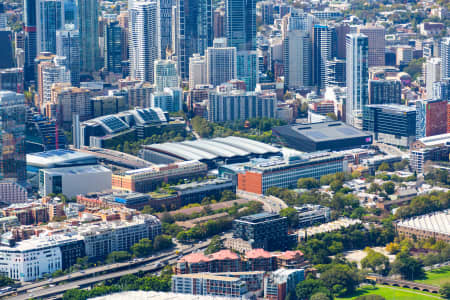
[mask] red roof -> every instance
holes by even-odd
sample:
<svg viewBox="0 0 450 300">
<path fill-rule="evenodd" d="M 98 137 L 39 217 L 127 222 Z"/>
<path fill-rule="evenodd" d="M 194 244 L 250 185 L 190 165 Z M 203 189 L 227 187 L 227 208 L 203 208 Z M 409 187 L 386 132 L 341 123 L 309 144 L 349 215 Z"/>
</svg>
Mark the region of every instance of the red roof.
<svg viewBox="0 0 450 300">
<path fill-rule="evenodd" d="M 178 261 L 180 262 L 197 263 L 204 262 L 209 262 L 210 260 L 209 258 L 202 253 L 200 252 L 196 252 L 198 253 L 192 253 L 188 255 L 185 256 Z"/>
<path fill-rule="evenodd" d="M 280 255 L 279 258 L 287 260 L 292 259 L 294 259 L 298 257 L 298 256 L 302 256 L 304 255 L 301 251 L 297 250 L 293 251 L 287 251 Z"/>
<path fill-rule="evenodd" d="M 272 256 L 271 254 L 263 249 L 253 249 L 255 250 L 251 250 L 247 252 L 246 252 L 245 256 L 248 258 L 254 259 L 259 258 L 271 258 Z"/>
<path fill-rule="evenodd" d="M 211 254 L 210 258 L 217 260 L 221 260 L 230 259 L 234 260 L 235 259 L 239 259 L 239 256 L 235 253 L 227 249 L 225 249 L 212 254 Z"/>
</svg>

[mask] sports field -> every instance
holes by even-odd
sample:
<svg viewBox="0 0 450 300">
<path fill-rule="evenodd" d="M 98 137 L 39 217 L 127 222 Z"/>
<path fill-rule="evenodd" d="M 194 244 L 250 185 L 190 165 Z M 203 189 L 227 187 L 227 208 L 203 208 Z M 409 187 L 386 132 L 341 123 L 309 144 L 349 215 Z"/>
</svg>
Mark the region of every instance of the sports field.
<svg viewBox="0 0 450 300">
<path fill-rule="evenodd" d="M 446 266 L 441 268 L 426 272 L 426 279 L 420 280 L 416 280 L 414 281 L 422 283 L 426 284 L 438 286 L 442 286 L 446 283 L 450 283 L 450 266 Z"/>
<path fill-rule="evenodd" d="M 361 288 L 357 289 L 354 295 L 348 297 L 338 298 L 335 299 L 339 300 L 345 300 L 354 299 L 362 295 L 376 294 L 384 297 L 388 300 L 420 300 L 443 299 L 438 295 L 434 294 L 415 290 L 381 285 L 374 286 L 368 286 Z"/>
</svg>

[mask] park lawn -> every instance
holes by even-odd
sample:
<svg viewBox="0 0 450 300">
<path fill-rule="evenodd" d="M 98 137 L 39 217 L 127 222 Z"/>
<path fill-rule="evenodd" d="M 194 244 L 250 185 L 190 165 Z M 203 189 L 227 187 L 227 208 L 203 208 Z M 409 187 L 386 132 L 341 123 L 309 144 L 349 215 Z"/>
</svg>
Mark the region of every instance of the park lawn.
<svg viewBox="0 0 450 300">
<path fill-rule="evenodd" d="M 345 300 L 354 299 L 362 295 L 374 294 L 382 296 L 388 300 L 419 300 L 423 299 L 425 300 L 438 299 L 442 299 L 439 295 L 415 290 L 397 287 L 393 287 L 381 285 L 377 285 L 376 287 L 371 286 L 367 286 L 357 289 L 354 295 L 348 297 L 338 298 L 334 298 L 337 300 Z"/>
<path fill-rule="evenodd" d="M 415 280 L 415 281 L 420 283 L 438 286 L 442 287 L 445 283 L 450 283 L 450 266 L 446 266 L 441 268 L 429 271 L 426 272 L 426 279 L 420 280 Z"/>
</svg>

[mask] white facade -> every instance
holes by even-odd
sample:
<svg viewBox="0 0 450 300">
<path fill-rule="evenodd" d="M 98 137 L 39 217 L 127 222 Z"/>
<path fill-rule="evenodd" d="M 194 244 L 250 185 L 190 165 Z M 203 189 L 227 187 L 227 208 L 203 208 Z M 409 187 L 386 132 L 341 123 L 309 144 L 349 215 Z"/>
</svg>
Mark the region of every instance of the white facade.
<svg viewBox="0 0 450 300">
<path fill-rule="evenodd" d="M 129 11 L 129 38 L 130 60 L 130 76 L 133 78 L 154 83 L 154 63 L 158 56 L 158 45 L 157 22 L 157 6 L 156 2 L 144 1 L 135 1 L 133 6 Z"/>
<path fill-rule="evenodd" d="M 176 88 L 179 86 L 178 82 L 177 67 L 176 69 L 177 62 L 170 60 L 156 60 L 155 63 L 155 87 L 156 91 L 162 91 L 166 88 Z"/>
<path fill-rule="evenodd" d="M 111 179 L 112 174 L 111 170 L 99 165 L 92 166 L 86 166 L 62 168 L 46 169 L 39 170 L 39 192 L 43 197 L 51 193 L 61 193 L 70 198 L 82 194 L 102 191 L 111 189 L 112 182 Z"/>
<path fill-rule="evenodd" d="M 14 182 L 0 182 L 0 196 L 1 202 L 8 204 L 19 203 L 23 203 L 27 201 L 27 189 L 18 184 Z"/>
<path fill-rule="evenodd" d="M 440 81 L 441 69 L 441 60 L 442 59 L 433 57 L 433 58 L 427 60 L 427 61 L 425 65 L 425 72 L 426 88 L 427 98 L 429 99 L 433 98 L 433 83 L 439 81 Z"/>
<path fill-rule="evenodd" d="M 226 47 L 226 38 L 214 39 L 214 46 L 207 49 L 206 52 L 207 78 L 207 83 L 216 86 L 229 81 L 236 78 L 237 74 L 236 47 Z"/>
<path fill-rule="evenodd" d="M 62 268 L 62 256 L 58 241 L 53 241 L 46 237 L 42 238 L 35 238 L 21 242 L 15 247 L 0 246 L 0 273 L 14 280 L 27 281 L 32 281 L 43 277 L 44 274 L 50 274 Z"/>
<path fill-rule="evenodd" d="M 446 37 L 445 39 L 444 37 L 441 43 L 441 79 L 443 79 L 450 78 L 450 37 Z"/>
<path fill-rule="evenodd" d="M 195 88 L 196 85 L 202 85 L 207 83 L 207 70 L 205 57 L 201 56 L 198 54 L 194 54 L 193 56 L 189 58 L 189 87 L 191 90 Z"/>
<path fill-rule="evenodd" d="M 76 229 L 79 233 L 79 237 L 83 239 L 85 244 L 86 254 L 89 257 L 98 257 L 105 256 L 113 251 L 128 251 L 130 247 L 144 238 L 154 240 L 156 236 L 162 234 L 161 223 L 158 218 L 150 215 L 138 215 L 128 222 L 119 221 L 115 222 L 105 222 L 92 225 L 93 224 L 86 224 Z"/>
<path fill-rule="evenodd" d="M 70 72 L 66 66 L 54 64 L 47 64 L 43 66 L 41 71 L 42 77 L 42 91 L 43 95 L 41 95 L 43 100 L 42 104 L 44 104 L 51 101 L 51 91 L 53 84 L 58 83 L 70 83 Z"/>
<path fill-rule="evenodd" d="M 351 125 L 359 129 L 362 129 L 362 115 L 364 106 L 368 104 L 368 37 L 362 34 L 348 34 L 346 40 L 346 75 L 347 89 L 346 108 L 345 106 L 346 114 L 346 122 Z"/>
</svg>

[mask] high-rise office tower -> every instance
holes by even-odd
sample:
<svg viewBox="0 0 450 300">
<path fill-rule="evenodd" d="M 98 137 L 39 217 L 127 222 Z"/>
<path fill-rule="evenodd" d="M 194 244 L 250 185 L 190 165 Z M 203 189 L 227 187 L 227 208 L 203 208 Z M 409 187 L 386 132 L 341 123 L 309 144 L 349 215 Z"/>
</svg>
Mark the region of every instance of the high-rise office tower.
<svg viewBox="0 0 450 300">
<path fill-rule="evenodd" d="M 13 34 L 12 33 L 9 29 L 0 29 L 0 43 L 1 47 L 0 54 L 0 69 L 7 68 L 11 68 L 15 67 L 14 54 L 12 42 L 13 42 L 12 38 Z"/>
<path fill-rule="evenodd" d="M 316 18 L 311 14 L 306 13 L 299 9 L 292 9 L 290 13 L 286 15 L 282 18 L 282 29 L 283 37 L 288 31 L 301 30 L 310 33 L 315 22 L 316 22 Z"/>
<path fill-rule="evenodd" d="M 237 55 L 237 78 L 245 83 L 247 91 L 254 91 L 256 87 L 258 80 L 258 74 L 259 66 L 258 55 L 257 51 L 249 51 L 245 50 L 243 51 L 238 51 L 236 57 Z"/>
<path fill-rule="evenodd" d="M 336 31 L 336 38 L 337 42 L 336 49 L 336 57 L 339 59 L 345 59 L 346 55 L 346 35 L 350 33 L 350 25 L 345 23 L 339 23 L 334 26 L 334 27 Z"/>
<path fill-rule="evenodd" d="M 119 25 L 121 28 L 121 43 L 122 51 L 121 49 L 122 56 L 122 60 L 124 61 L 128 60 L 129 54 L 128 56 L 129 50 L 129 46 L 128 48 L 129 42 L 129 15 L 128 11 L 124 12 L 121 12 L 118 17 Z"/>
<path fill-rule="evenodd" d="M 358 28 L 359 32 L 367 36 L 368 38 L 369 52 L 368 61 L 369 67 L 376 66 L 385 66 L 385 28 L 380 26 L 373 26 L 369 25 L 362 27 Z"/>
<path fill-rule="evenodd" d="M 256 0 L 226 0 L 225 6 L 226 10 L 226 34 L 228 46 L 237 48 L 237 78 L 244 81 L 248 91 L 254 91 L 257 82 L 258 70 L 258 60 L 256 50 Z"/>
<path fill-rule="evenodd" d="M 155 91 L 162 91 L 166 88 L 178 88 L 179 84 L 178 82 L 178 78 L 176 66 L 176 62 L 172 60 L 155 60 Z"/>
<path fill-rule="evenodd" d="M 144 1 L 137 1 L 129 12 L 129 26 L 130 30 L 129 34 L 130 56 L 130 74 L 132 78 L 154 83 L 154 63 L 158 55 L 157 24 L 157 6 L 156 2 Z"/>
<path fill-rule="evenodd" d="M 119 25 L 119 21 L 108 21 L 104 27 L 104 67 L 107 71 L 115 73 L 121 73 L 122 69 L 121 63 L 122 61 L 122 47 L 121 43 L 122 37 L 122 29 Z"/>
<path fill-rule="evenodd" d="M 189 87 L 192 91 L 197 85 L 207 84 L 207 73 L 206 60 L 204 56 L 200 56 L 199 54 L 194 54 L 189 60 Z"/>
<path fill-rule="evenodd" d="M 283 41 L 283 60 L 285 83 L 285 87 L 289 89 L 307 87 L 311 86 L 312 58 L 311 40 L 308 32 L 301 30 L 293 30 L 287 32 Z"/>
<path fill-rule="evenodd" d="M 445 79 L 450 78 L 450 37 L 447 37 L 442 40 L 441 45 L 441 79 Z"/>
<path fill-rule="evenodd" d="M 35 80 L 35 76 L 34 59 L 36 58 L 37 52 L 36 12 L 36 4 L 37 0 L 24 0 L 24 23 L 25 45 L 24 49 L 25 51 L 24 76 L 25 81 L 28 87 L 28 84 Z"/>
<path fill-rule="evenodd" d="M 67 61 L 67 65 L 70 71 L 71 83 L 74 86 L 79 87 L 80 81 L 80 38 L 78 30 L 61 30 L 56 32 L 56 45 L 57 43 L 56 51 L 56 55 L 66 57 Z"/>
<path fill-rule="evenodd" d="M 213 35 L 214 33 L 214 38 L 218 38 L 226 36 L 225 35 L 225 12 L 223 9 L 219 8 L 214 11 L 214 20 L 213 22 L 214 26 L 214 30 Z"/>
<path fill-rule="evenodd" d="M 227 43 L 226 38 L 219 38 L 214 40 L 213 47 L 208 47 L 206 52 L 207 74 L 208 83 L 214 86 L 217 86 L 223 83 L 225 83 L 233 79 L 236 79 L 237 74 L 236 49 L 235 47 L 227 47 Z"/>
<path fill-rule="evenodd" d="M 427 98 L 430 99 L 433 97 L 433 83 L 436 82 L 440 81 L 441 71 L 441 60 L 440 58 L 432 57 L 427 60 L 425 64 L 425 78 Z"/>
<path fill-rule="evenodd" d="M 157 0 L 157 9 L 158 15 L 157 19 L 159 20 L 158 28 L 159 46 L 160 52 L 159 57 L 165 60 L 166 56 L 166 49 L 172 49 L 172 9 L 174 0 Z"/>
<path fill-rule="evenodd" d="M 317 24 L 313 26 L 312 42 L 313 44 L 313 82 L 319 89 L 323 89 L 325 87 L 326 71 L 326 62 L 336 56 L 335 49 L 334 45 L 336 40 L 336 33 L 334 28 L 324 25 Z"/>
<path fill-rule="evenodd" d="M 78 9 L 77 0 L 64 0 L 64 17 L 65 25 L 72 25 L 74 29 L 78 29 Z"/>
<path fill-rule="evenodd" d="M 341 59 L 337 59 L 335 58 L 332 60 L 328 60 L 326 63 L 326 81 L 325 83 L 326 87 L 332 86 L 336 86 L 345 87 L 346 85 L 346 61 Z"/>
<path fill-rule="evenodd" d="M 64 29 L 64 6 L 62 0 L 38 0 L 37 15 L 37 49 L 38 53 L 47 52 L 56 53 L 56 31 Z"/>
<path fill-rule="evenodd" d="M 226 34 L 228 45 L 231 47 L 236 47 L 237 51 L 249 51 L 256 50 L 256 0 L 226 0 L 225 7 L 226 5 Z"/>
<path fill-rule="evenodd" d="M 259 1 L 260 11 L 261 13 L 262 23 L 266 25 L 273 25 L 274 19 L 274 3 L 271 1 L 261 1 L 260 3 Z"/>
<path fill-rule="evenodd" d="M 189 72 L 189 59 L 194 53 L 205 54 L 206 49 L 212 45 L 213 38 L 212 1 L 210 0 L 177 0 L 176 15 L 177 15 L 175 24 L 177 28 L 176 37 L 176 52 L 178 59 L 179 69 L 180 75 L 183 80 L 187 79 Z"/>
<path fill-rule="evenodd" d="M 80 37 L 81 68 L 81 72 L 92 72 L 96 71 L 99 58 L 99 42 L 98 19 L 98 0 L 78 0 L 78 22 Z"/>
<path fill-rule="evenodd" d="M 400 80 L 380 80 L 369 80 L 368 84 L 369 96 L 369 100 L 368 104 L 401 104 L 401 88 L 402 88 Z"/>
<path fill-rule="evenodd" d="M 0 3 L 0 29 L 8 28 L 7 27 L 7 16 L 5 12 L 3 3 Z"/>
<path fill-rule="evenodd" d="M 346 77 L 347 87 L 346 112 L 346 122 L 351 125 L 359 129 L 362 129 L 362 116 L 364 107 L 368 102 L 368 37 L 362 34 L 348 34 L 346 38 L 346 47 L 347 51 L 346 56 Z"/>
<path fill-rule="evenodd" d="M 5 179 L 17 181 L 18 183 L 25 184 L 26 182 L 26 165 L 25 142 L 26 105 L 24 95 L 9 91 L 0 91 L 0 134 L 2 137 L 0 140 L 0 180 Z"/>
</svg>

